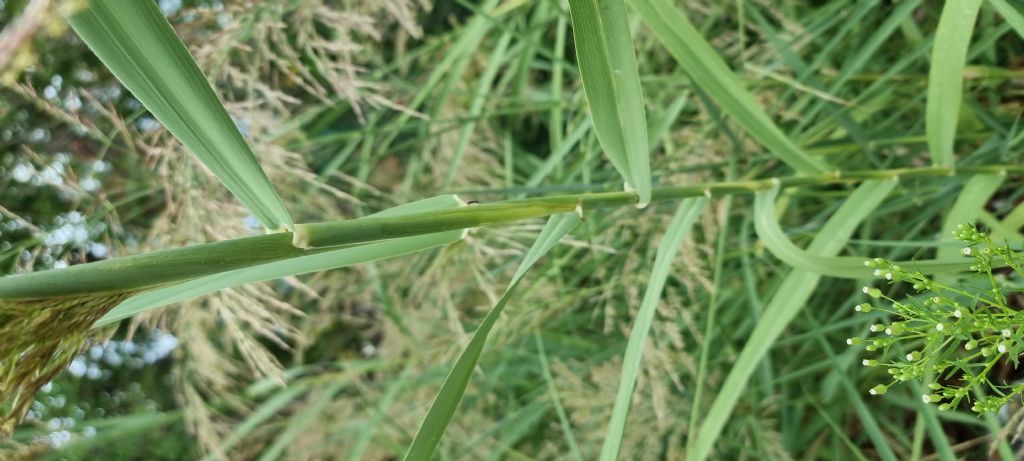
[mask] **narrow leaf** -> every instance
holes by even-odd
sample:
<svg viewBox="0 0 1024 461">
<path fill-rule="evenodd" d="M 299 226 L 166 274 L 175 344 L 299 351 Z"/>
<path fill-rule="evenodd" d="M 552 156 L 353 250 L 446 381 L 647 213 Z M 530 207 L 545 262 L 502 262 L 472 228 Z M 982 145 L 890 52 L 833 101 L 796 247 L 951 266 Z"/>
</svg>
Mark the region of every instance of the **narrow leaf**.
<svg viewBox="0 0 1024 461">
<path fill-rule="evenodd" d="M 817 274 L 797 269 L 788 274 L 767 306 L 719 391 L 706 416 L 692 445 L 688 447 L 687 461 L 703 461 L 707 459 L 756 367 L 789 323 L 808 301 L 822 276 Z M 896 185 L 892 181 L 870 180 L 863 183 L 857 189 L 825 224 L 811 243 L 809 251 L 821 255 L 835 255 L 844 247 L 860 222 L 873 212 Z"/>
<path fill-rule="evenodd" d="M 581 78 L 600 144 L 625 181 L 627 190 L 635 189 L 639 197 L 639 206 L 645 206 L 651 200 L 651 181 L 647 127 L 639 75 L 625 7 L 623 0 L 569 0 L 574 41 Z"/>
<path fill-rule="evenodd" d="M 988 0 L 988 4 L 992 6 L 1007 22 L 1017 33 L 1020 37 L 1024 38 L 1024 14 L 1018 8 L 1013 6 L 1005 0 Z M 1016 3 L 1020 6 L 1020 2 Z"/>
<path fill-rule="evenodd" d="M 952 233 L 956 230 L 959 225 L 975 222 L 980 214 L 985 211 L 985 206 L 997 191 L 1005 179 L 1005 175 L 989 175 L 984 174 L 971 176 L 965 183 L 960 193 L 943 220 L 940 239 L 948 241 L 954 240 Z M 960 248 L 954 247 L 941 247 L 937 250 L 938 256 L 952 256 L 960 254 Z"/>
<path fill-rule="evenodd" d="M 246 142 L 194 60 L 153 1 L 121 0 L 89 0 L 84 8 L 71 15 L 68 19 L 73 28 L 111 71 L 174 136 L 196 155 L 239 200 L 269 229 L 291 228 L 292 221 L 283 203 Z"/>
<path fill-rule="evenodd" d="M 214 461 L 220 459 L 224 459 L 225 455 L 254 430 L 280 412 L 307 391 L 308 386 L 304 384 L 293 384 L 283 388 L 254 409 L 240 424 L 236 425 L 229 436 L 217 447 L 217 451 L 209 453 L 200 461 Z"/>
<path fill-rule="evenodd" d="M 485 318 L 458 359 L 442 385 L 403 460 L 425 461 L 431 458 L 454 414 L 464 394 L 485 345 L 488 335 L 528 269 L 551 249 L 557 242 L 580 222 L 580 215 L 576 213 L 564 213 L 551 217 L 526 255 L 511 280 L 505 292 Z"/>
<path fill-rule="evenodd" d="M 777 184 L 775 187 L 757 192 L 755 197 L 754 222 L 757 234 L 763 244 L 773 255 L 794 268 L 818 274 L 851 279 L 863 279 L 871 277 L 873 271 L 863 264 L 867 257 L 845 256 L 819 256 L 797 246 L 785 235 L 775 215 L 774 204 L 780 190 Z M 962 257 L 955 248 L 952 254 L 943 254 L 940 249 L 940 257 L 928 260 L 899 261 L 895 263 L 908 269 L 928 274 L 968 271 L 972 261 Z M 896 184 L 896 178 L 889 181 Z"/>
<path fill-rule="evenodd" d="M 316 395 L 312 397 L 301 411 L 294 415 L 284 427 L 279 430 L 273 444 L 261 451 L 258 461 L 274 461 L 282 457 L 290 447 L 297 445 L 296 440 L 303 435 L 309 425 L 313 424 L 329 405 L 335 396 L 350 384 L 347 377 L 340 380 L 335 380 L 317 390 Z"/>
<path fill-rule="evenodd" d="M 744 87 L 735 74 L 676 6 L 669 0 L 634 0 L 632 4 L 653 34 L 668 50 L 694 82 L 703 90 L 738 124 L 779 159 L 792 167 L 800 173 L 810 174 L 833 170 L 828 164 L 821 160 L 810 156 L 796 145 L 777 127 L 754 97 Z"/>
<path fill-rule="evenodd" d="M 659 244 L 651 275 L 630 333 L 623 359 L 620 381 L 611 418 L 609 422 L 600 458 L 603 461 L 612 461 L 617 459 L 621 445 L 635 385 L 638 377 L 643 356 L 643 350 L 667 279 L 671 272 L 672 264 L 686 236 L 703 211 L 709 200 L 705 197 L 686 199 L 681 203 Z"/>
<path fill-rule="evenodd" d="M 962 100 L 963 80 L 964 68 L 971 37 L 982 0 L 947 0 L 943 8 L 938 25 L 932 51 L 927 90 L 926 120 L 926 133 L 929 147 L 933 162 L 936 166 L 952 166 L 954 162 L 954 143 Z"/>
<path fill-rule="evenodd" d="M 939 236 L 940 240 L 950 241 L 954 240 L 953 233 L 960 224 L 974 223 L 985 209 L 986 205 L 1005 179 L 1005 175 L 976 175 L 967 180 L 953 205 L 944 218 Z M 956 247 L 939 247 L 936 252 L 938 258 L 952 258 L 960 256 L 960 249 Z M 952 276 L 938 277 L 937 281 L 951 285 L 955 283 L 956 277 Z"/>
<path fill-rule="evenodd" d="M 540 333 L 535 330 L 534 336 L 538 351 L 538 356 L 542 371 L 548 391 L 549 397 L 556 411 L 564 437 L 570 453 L 573 460 L 580 461 L 584 460 L 580 450 L 568 416 L 565 410 L 560 396 L 555 385 L 555 381 L 551 371 L 549 362 L 543 340 Z"/>
</svg>

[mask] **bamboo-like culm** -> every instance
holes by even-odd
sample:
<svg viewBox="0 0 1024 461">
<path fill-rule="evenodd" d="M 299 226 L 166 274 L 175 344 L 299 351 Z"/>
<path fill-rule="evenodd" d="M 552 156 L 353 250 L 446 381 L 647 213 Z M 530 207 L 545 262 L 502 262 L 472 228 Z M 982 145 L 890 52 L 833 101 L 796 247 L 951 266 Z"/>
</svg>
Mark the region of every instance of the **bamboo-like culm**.
<svg viewBox="0 0 1024 461">
<path fill-rule="evenodd" d="M 391 217 L 373 217 L 333 222 L 296 225 L 294 234 L 287 232 L 242 238 L 149 253 L 70 267 L 0 278 L 0 299 L 26 299 L 146 289 L 227 271 L 367 242 L 485 226 L 573 211 L 579 205 L 585 210 L 635 205 L 639 200 L 635 192 L 595 192 L 509 200 Z M 748 194 L 769 188 L 777 183 L 784 187 L 807 186 L 857 182 L 868 179 L 879 179 L 984 174 L 1024 174 L 1024 165 L 985 165 L 954 168 L 944 167 L 929 167 L 837 172 L 817 175 L 706 183 L 681 186 L 654 188 L 651 201 L 662 202 L 704 195 L 714 197 L 732 194 Z"/>
<path fill-rule="evenodd" d="M 125 299 L 141 292 L 240 269 L 398 238 L 421 236 L 542 217 L 565 212 L 636 205 L 641 198 L 634 192 L 593 192 L 509 200 L 396 215 L 385 214 L 344 221 L 295 225 L 295 232 L 282 232 L 167 250 L 51 270 L 0 278 L 0 338 L 15 337 L 0 349 L 0 439 L 10 433 L 38 389 L 64 368 L 91 335 L 96 321 Z M 810 186 L 857 182 L 870 179 L 988 174 L 1024 174 L 1024 165 L 952 167 L 931 167 L 837 172 L 825 174 L 697 184 L 657 188 L 652 191 L 652 202 L 679 200 L 699 196 L 715 197 L 732 194 L 750 194 L 774 187 Z"/>
</svg>

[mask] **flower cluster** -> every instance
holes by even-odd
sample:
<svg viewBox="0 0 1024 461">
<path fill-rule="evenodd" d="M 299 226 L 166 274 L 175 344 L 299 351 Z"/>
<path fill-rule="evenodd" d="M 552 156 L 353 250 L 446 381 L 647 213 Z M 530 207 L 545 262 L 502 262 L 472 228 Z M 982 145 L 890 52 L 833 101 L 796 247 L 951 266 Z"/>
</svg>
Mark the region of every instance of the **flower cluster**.
<svg viewBox="0 0 1024 461">
<path fill-rule="evenodd" d="M 866 261 L 865 265 L 875 270 L 873 274 L 893 284 L 904 283 L 911 285 L 913 293 L 900 300 L 890 298 L 880 288 L 864 287 L 863 292 L 874 301 L 857 305 L 854 310 L 863 313 L 881 311 L 890 314 L 893 322 L 870 325 L 868 336 L 847 339 L 849 345 L 863 345 L 868 352 L 880 352 L 885 358 L 898 348 L 901 356 L 894 360 L 864 359 L 862 365 L 886 368 L 890 378 L 888 383 L 878 385 L 868 390 L 871 395 L 882 395 L 894 384 L 910 380 L 923 381 L 927 376 L 929 393 L 922 395 L 923 402 L 937 404 L 940 411 L 955 408 L 965 399 L 972 404 L 971 409 L 978 413 L 996 411 L 1024 389 L 1024 384 L 1013 386 L 991 382 L 990 373 L 997 364 L 1011 362 L 1015 368 L 1024 349 L 1024 312 L 1011 308 L 1004 293 L 1010 289 L 1010 281 L 1000 268 L 1011 268 L 1016 279 L 1023 275 L 1019 265 L 1023 257 L 1007 246 L 994 244 L 989 236 L 972 225 L 962 225 L 952 234 L 964 244 L 961 253 L 970 259 L 963 264 L 976 274 L 967 283 L 954 287 L 880 258 Z"/>
</svg>

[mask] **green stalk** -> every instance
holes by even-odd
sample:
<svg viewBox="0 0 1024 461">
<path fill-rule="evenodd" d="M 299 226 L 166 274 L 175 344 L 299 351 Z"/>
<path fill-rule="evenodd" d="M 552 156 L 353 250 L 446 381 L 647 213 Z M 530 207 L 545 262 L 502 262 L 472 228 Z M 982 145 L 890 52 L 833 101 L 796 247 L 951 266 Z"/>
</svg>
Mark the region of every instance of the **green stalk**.
<svg viewBox="0 0 1024 461">
<path fill-rule="evenodd" d="M 519 200 L 472 206 L 438 212 L 419 213 L 398 218 L 388 217 L 363 219 L 356 221 L 327 222 L 297 225 L 293 237 L 293 246 L 300 248 L 309 248 L 379 240 L 475 227 L 547 216 L 554 214 L 575 211 L 578 200 L 568 196 L 560 197 Z"/>
<path fill-rule="evenodd" d="M 0 299 L 29 299 L 143 289 L 180 282 L 216 273 L 337 249 L 341 246 L 499 224 L 572 211 L 579 205 L 584 209 L 632 206 L 639 202 L 637 194 L 628 192 L 597 192 L 522 199 L 406 214 L 400 216 L 372 217 L 337 222 L 295 225 L 295 234 L 284 233 L 256 236 L 167 250 L 52 270 L 0 278 Z M 935 177 L 999 173 L 1024 174 L 1024 165 L 995 165 L 956 168 L 930 167 L 840 172 L 818 175 L 707 183 L 653 189 L 652 201 L 673 201 L 691 197 L 754 193 L 775 186 L 787 187 L 853 183 L 865 180 L 916 177 Z M 298 244 L 309 248 L 293 247 L 293 240 Z"/>
</svg>

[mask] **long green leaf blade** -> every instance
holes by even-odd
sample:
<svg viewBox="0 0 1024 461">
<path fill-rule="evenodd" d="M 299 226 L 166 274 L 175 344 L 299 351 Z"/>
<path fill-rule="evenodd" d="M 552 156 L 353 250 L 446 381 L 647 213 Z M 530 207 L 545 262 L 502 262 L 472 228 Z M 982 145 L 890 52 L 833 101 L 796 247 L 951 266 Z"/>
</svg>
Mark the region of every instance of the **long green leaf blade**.
<svg viewBox="0 0 1024 461">
<path fill-rule="evenodd" d="M 295 441 L 300 437 L 309 425 L 314 423 L 319 415 L 323 413 L 334 397 L 346 387 L 350 385 L 350 378 L 346 378 L 334 381 L 317 390 L 317 394 L 312 398 L 301 411 L 291 418 L 289 422 L 283 428 L 272 444 L 261 452 L 258 461 L 275 461 L 285 454 L 289 447 L 296 445 Z"/>
<path fill-rule="evenodd" d="M 200 461 L 213 461 L 224 458 L 224 455 L 232 449 L 255 429 L 268 420 L 307 391 L 307 384 L 293 384 L 280 390 L 257 407 L 239 424 L 235 426 L 230 435 L 218 446 L 217 451 L 208 454 Z"/>
<path fill-rule="evenodd" d="M 487 315 L 472 337 L 466 348 L 460 355 L 435 398 L 414 439 L 412 444 L 403 459 L 409 461 L 425 461 L 431 458 L 454 414 L 464 394 L 485 345 L 488 335 L 528 269 L 551 249 L 557 242 L 580 222 L 580 215 L 576 213 L 564 213 L 551 217 L 526 255 L 513 276 L 506 291 Z"/>
<path fill-rule="evenodd" d="M 971 37 L 982 0 L 948 0 L 944 5 L 937 28 L 931 57 L 927 93 L 926 118 L 926 133 L 933 163 L 938 166 L 952 166 L 954 162 L 954 144 L 962 99 L 964 68 Z"/>
<path fill-rule="evenodd" d="M 670 274 L 672 263 L 681 246 L 684 239 L 700 216 L 708 202 L 706 197 L 686 199 L 680 205 L 659 244 L 651 275 L 630 333 L 623 359 L 620 381 L 611 418 L 609 422 L 600 458 L 603 461 L 613 461 L 617 459 L 625 430 L 628 415 L 643 356 L 643 350 L 667 279 Z"/>
<path fill-rule="evenodd" d="M 797 269 L 788 274 L 771 300 L 720 389 L 692 445 L 687 448 L 687 460 L 702 461 L 707 459 L 714 445 L 758 364 L 785 328 L 810 298 L 820 279 L 820 275 Z M 820 255 L 836 255 L 847 242 L 860 222 L 870 214 L 894 188 L 896 182 L 872 180 L 863 183 L 857 189 L 827 222 L 811 243 L 809 250 Z"/>
<path fill-rule="evenodd" d="M 685 15 L 668 0 L 634 0 L 632 4 L 654 35 L 668 50 L 698 87 L 704 90 L 733 120 L 778 158 L 799 172 L 807 174 L 818 173 L 834 169 L 823 161 L 810 156 L 796 145 L 776 126 L 753 96 L 742 85 L 735 74 L 689 21 Z"/>
<path fill-rule="evenodd" d="M 953 233 L 960 224 L 974 223 L 985 209 L 985 206 L 1003 183 L 1005 175 L 975 175 L 966 181 L 960 193 L 947 214 L 943 219 L 939 239 L 947 241 L 953 240 Z M 960 247 L 939 247 L 936 252 L 938 258 L 951 258 L 960 256 Z M 939 282 L 951 284 L 955 283 L 956 276 L 944 276 L 937 279 Z"/>
<path fill-rule="evenodd" d="M 639 196 L 639 205 L 644 206 L 651 200 L 651 181 L 647 127 L 639 75 L 625 6 L 622 0 L 569 0 L 574 41 L 583 85 L 600 144 L 625 181 L 627 189 L 635 189 Z"/>
<path fill-rule="evenodd" d="M 988 0 L 988 4 L 992 6 L 1010 25 L 1018 34 L 1020 37 L 1024 38 L 1024 14 L 1018 8 L 1013 6 L 1005 0 Z"/>
<path fill-rule="evenodd" d="M 794 268 L 818 274 L 851 279 L 865 279 L 871 277 L 873 271 L 864 265 L 866 257 L 846 256 L 820 256 L 798 247 L 785 235 L 775 215 L 774 204 L 781 188 L 777 186 L 757 192 L 755 196 L 754 215 L 754 223 L 757 234 L 763 244 L 773 255 Z M 894 263 L 906 268 L 928 274 L 968 271 L 971 261 L 966 259 L 954 248 L 952 253 L 943 253 L 941 248 L 939 258 L 927 260 L 899 261 Z"/>
<path fill-rule="evenodd" d="M 1005 175 L 994 174 L 990 175 L 983 174 L 973 176 L 965 182 L 961 191 L 956 200 L 943 220 L 941 230 L 940 239 L 949 241 L 953 240 L 953 233 L 959 225 L 975 222 L 980 214 L 985 210 L 985 206 L 991 199 L 1005 179 Z M 938 257 L 952 257 L 960 254 L 960 247 L 940 247 L 937 251 Z"/>
<path fill-rule="evenodd" d="M 188 51 L 172 29 L 155 2 L 130 0 L 89 0 L 85 8 L 74 13 L 68 19 L 73 28 L 111 71 L 174 136 L 196 155 L 239 200 L 269 229 L 292 228 L 292 221 L 282 201 L 238 129 Z"/>
</svg>

